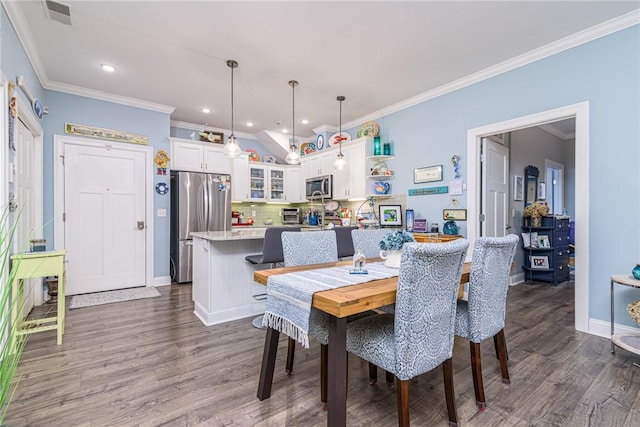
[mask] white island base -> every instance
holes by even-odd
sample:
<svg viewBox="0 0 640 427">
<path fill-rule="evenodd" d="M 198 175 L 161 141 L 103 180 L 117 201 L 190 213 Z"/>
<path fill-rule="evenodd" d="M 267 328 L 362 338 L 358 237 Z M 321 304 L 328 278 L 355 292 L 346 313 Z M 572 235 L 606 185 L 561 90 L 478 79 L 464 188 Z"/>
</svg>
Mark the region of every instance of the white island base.
<svg viewBox="0 0 640 427">
<path fill-rule="evenodd" d="M 264 229 L 226 232 L 203 232 L 193 233 L 193 268 L 192 293 L 195 306 L 194 314 L 207 326 L 258 315 L 265 312 L 266 288 L 254 282 L 252 273 L 258 269 L 267 269 L 269 265 L 252 265 L 245 260 L 245 256 L 262 252 L 264 233 Z"/>
</svg>

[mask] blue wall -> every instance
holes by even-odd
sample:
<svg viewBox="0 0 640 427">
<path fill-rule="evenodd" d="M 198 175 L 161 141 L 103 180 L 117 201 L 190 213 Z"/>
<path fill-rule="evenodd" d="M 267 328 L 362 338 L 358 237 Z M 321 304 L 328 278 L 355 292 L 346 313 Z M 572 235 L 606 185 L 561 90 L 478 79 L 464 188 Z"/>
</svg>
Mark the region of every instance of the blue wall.
<svg viewBox="0 0 640 427">
<path fill-rule="evenodd" d="M 169 128 L 170 118 L 169 114 L 151 111 L 64 93 L 46 90 L 46 103 L 49 107 L 49 114 L 43 117 L 44 133 L 44 218 L 45 224 L 51 222 L 53 215 L 53 135 L 64 135 L 64 126 L 65 122 L 119 130 L 148 136 L 150 146 L 154 147 L 154 154 L 159 148 L 169 153 Z M 170 195 L 158 195 L 154 190 L 154 204 L 153 208 L 154 220 L 154 277 L 169 276 L 169 216 L 161 218 L 155 216 L 157 209 L 162 208 L 170 212 Z M 53 225 L 45 228 L 45 237 L 48 242 L 53 242 Z M 159 182 L 169 183 L 169 175 L 161 176 L 154 174 L 154 185 Z"/>
<path fill-rule="evenodd" d="M 405 192 L 410 188 L 446 185 L 453 179 L 452 154 L 462 155 L 461 168 L 465 182 L 467 129 L 478 127 L 585 101 L 590 102 L 590 257 L 590 317 L 609 322 L 609 278 L 611 274 L 628 273 L 640 259 L 640 133 L 640 25 L 629 28 L 476 84 L 439 97 L 377 120 L 381 127 L 382 141 L 393 140 L 396 158 L 392 162 L 396 177 L 392 182 L 394 194 Z M 442 223 L 442 211 L 450 202 L 450 195 L 408 197 L 408 206 L 416 210 L 417 216 Z M 413 184 L 413 168 L 444 164 L 444 179 L 443 183 Z M 636 326 L 623 309 L 631 299 L 640 299 L 637 290 L 622 290 L 617 300 L 616 322 Z M 350 134 L 355 135 L 357 129 L 350 129 Z M 466 205 L 466 194 L 460 200 Z"/>
</svg>

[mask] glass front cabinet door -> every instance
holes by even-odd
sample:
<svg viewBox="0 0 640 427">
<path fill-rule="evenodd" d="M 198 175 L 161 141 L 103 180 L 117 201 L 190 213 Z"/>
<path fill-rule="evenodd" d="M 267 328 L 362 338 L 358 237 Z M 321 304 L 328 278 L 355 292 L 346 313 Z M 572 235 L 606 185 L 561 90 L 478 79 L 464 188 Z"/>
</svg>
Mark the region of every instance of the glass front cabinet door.
<svg viewBox="0 0 640 427">
<path fill-rule="evenodd" d="M 259 165 L 252 165 L 249 167 L 250 183 L 250 191 L 249 195 L 250 200 L 259 201 L 265 201 L 266 199 L 267 182 L 266 167 Z"/>
<path fill-rule="evenodd" d="M 285 184 L 285 170 L 280 168 L 269 167 L 269 192 L 268 199 L 271 201 L 286 201 Z"/>
</svg>

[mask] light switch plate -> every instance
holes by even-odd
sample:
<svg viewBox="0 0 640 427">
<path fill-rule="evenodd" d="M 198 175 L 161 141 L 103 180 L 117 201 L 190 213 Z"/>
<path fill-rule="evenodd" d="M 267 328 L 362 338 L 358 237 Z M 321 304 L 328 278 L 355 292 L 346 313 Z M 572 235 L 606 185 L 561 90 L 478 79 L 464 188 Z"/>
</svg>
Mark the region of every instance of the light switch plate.
<svg viewBox="0 0 640 427">
<path fill-rule="evenodd" d="M 10 164 L 9 162 L 9 173 L 8 182 L 10 183 L 14 183 L 15 181 L 16 171 L 16 167 L 15 163 L 11 162 Z"/>
<path fill-rule="evenodd" d="M 157 217 L 165 217 L 167 216 L 167 212 L 166 209 L 157 209 Z"/>
</svg>

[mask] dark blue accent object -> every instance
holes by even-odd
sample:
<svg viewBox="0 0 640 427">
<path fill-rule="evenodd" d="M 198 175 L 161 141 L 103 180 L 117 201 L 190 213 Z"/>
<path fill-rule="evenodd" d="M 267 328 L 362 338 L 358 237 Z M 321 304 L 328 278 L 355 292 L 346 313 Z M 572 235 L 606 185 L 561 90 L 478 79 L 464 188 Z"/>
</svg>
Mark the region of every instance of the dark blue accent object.
<svg viewBox="0 0 640 427">
<path fill-rule="evenodd" d="M 638 264 L 633 268 L 632 273 L 635 279 L 640 280 L 640 264 Z"/>
<path fill-rule="evenodd" d="M 447 235 L 457 235 L 458 233 L 458 227 L 454 220 L 450 220 L 445 223 L 443 227 L 443 233 Z"/>
</svg>

